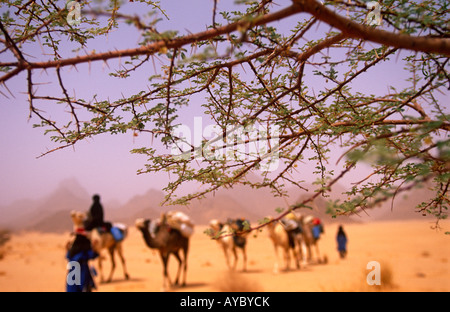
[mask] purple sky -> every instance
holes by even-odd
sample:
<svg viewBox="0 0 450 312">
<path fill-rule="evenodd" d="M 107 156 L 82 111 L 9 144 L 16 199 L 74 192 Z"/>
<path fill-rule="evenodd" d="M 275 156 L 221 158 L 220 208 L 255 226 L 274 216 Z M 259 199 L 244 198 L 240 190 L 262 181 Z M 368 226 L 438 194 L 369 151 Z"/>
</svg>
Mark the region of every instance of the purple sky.
<svg viewBox="0 0 450 312">
<path fill-rule="evenodd" d="M 22 74 L 8 82 L 8 87 L 16 98 L 0 98 L 0 206 L 22 198 L 41 198 L 55 189 L 60 181 L 70 178 L 76 178 L 89 193 L 100 193 L 105 201 L 116 200 L 123 202 L 136 194 L 140 194 L 151 188 L 161 189 L 167 184 L 167 174 L 136 175 L 136 171 L 144 166 L 145 159 L 141 156 L 129 154 L 129 150 L 150 144 L 150 137 L 143 135 L 134 138 L 131 133 L 123 135 L 102 135 L 77 144 L 74 148 L 68 148 L 37 159 L 41 153 L 54 146 L 49 137 L 43 135 L 42 129 L 33 129 L 32 125 L 37 122 L 36 116 L 28 121 L 28 105 L 27 96 L 23 93 L 26 89 L 26 77 Z M 73 92 L 79 97 L 88 99 L 97 92 L 99 99 L 107 97 L 116 98 L 122 93 L 126 96 L 145 88 L 145 83 L 139 82 L 139 75 L 133 75 L 130 79 L 117 81 L 110 79 L 106 80 L 109 69 L 100 62 L 89 67 L 84 65 L 73 68 L 64 68 L 62 74 L 69 93 Z M 171 20 L 162 22 L 165 29 L 176 29 L 184 33 L 188 31 L 193 33 L 204 30 L 206 25 L 211 23 L 213 0 L 180 1 L 176 0 L 163 0 L 161 5 L 166 11 Z M 392 63 L 381 66 L 367 75 L 367 79 L 361 87 L 372 93 L 387 93 L 386 84 L 379 82 L 399 81 L 401 77 L 400 71 Z M 100 37 L 97 42 L 88 45 L 88 51 L 95 49 L 101 52 L 110 47 L 117 48 L 136 46 L 138 39 L 133 27 L 114 32 L 106 38 Z M 194 116 L 201 116 L 200 111 L 190 109 L 184 120 L 188 124 L 192 121 Z M 42 72 L 38 78 L 42 81 L 51 81 L 55 71 Z M 149 64 L 141 70 L 148 76 L 153 72 L 153 65 Z M 142 7 L 139 3 L 130 3 L 126 6 L 131 10 Z M 70 50 L 70 46 L 61 42 L 61 51 Z M 48 87 L 44 85 L 37 90 L 43 94 Z M 224 9 L 225 0 L 219 1 L 219 9 Z M 59 91 L 56 84 L 48 90 Z M 109 61 L 110 68 L 114 69 L 114 61 Z M 302 179 L 309 175 L 303 172 Z M 284 0 L 277 3 L 291 3 Z M 59 113 L 55 110 L 55 118 Z M 314 86 L 314 81 L 309 82 Z"/>
<path fill-rule="evenodd" d="M 136 171 L 144 167 L 145 157 L 129 154 L 131 149 L 150 145 L 150 138 L 143 135 L 134 138 L 131 133 L 123 135 L 101 135 L 78 144 L 74 147 L 61 150 L 37 159 L 40 154 L 55 146 L 48 136 L 44 136 L 42 129 L 31 127 L 39 121 L 34 117 L 28 121 L 29 115 L 25 76 L 22 74 L 6 83 L 14 98 L 7 99 L 2 96 L 0 100 L 0 176 L 0 206 L 22 198 L 40 198 L 52 192 L 62 180 L 75 177 L 89 193 L 99 192 L 107 201 L 115 199 L 123 202 L 136 194 L 140 194 L 151 188 L 162 189 L 168 181 L 167 174 L 136 175 Z M 105 97 L 118 98 L 120 94 L 131 95 L 145 87 L 136 75 L 126 80 L 105 79 L 110 70 L 101 63 L 88 66 L 81 65 L 75 68 L 63 68 L 62 73 L 65 85 L 79 97 L 89 99 L 92 94 L 98 93 L 99 98 Z M 161 6 L 166 12 L 170 20 L 165 19 L 159 24 L 158 29 L 177 29 L 182 33 L 203 31 L 211 21 L 213 1 L 198 0 L 192 1 L 164 0 Z M 136 46 L 139 40 L 134 28 L 130 26 L 119 30 L 88 45 L 88 50 L 106 51 L 108 47 L 120 49 Z M 140 11 L 146 7 L 139 3 L 126 3 L 126 12 Z M 54 71 L 40 73 L 40 81 L 51 81 L 54 77 Z M 63 52 L 71 49 L 70 43 L 61 42 L 60 48 Z M 42 49 L 37 44 L 27 50 L 31 54 L 36 55 L 34 49 Z M 57 84 L 47 90 L 59 92 Z M 153 71 L 153 65 L 149 64 L 145 70 Z M 50 108 L 51 113 L 58 116 L 58 112 Z M 37 89 L 43 94 L 46 86 Z M 195 17 L 188 13 L 195 13 Z M 223 4 L 218 7 L 223 9 Z"/>
</svg>

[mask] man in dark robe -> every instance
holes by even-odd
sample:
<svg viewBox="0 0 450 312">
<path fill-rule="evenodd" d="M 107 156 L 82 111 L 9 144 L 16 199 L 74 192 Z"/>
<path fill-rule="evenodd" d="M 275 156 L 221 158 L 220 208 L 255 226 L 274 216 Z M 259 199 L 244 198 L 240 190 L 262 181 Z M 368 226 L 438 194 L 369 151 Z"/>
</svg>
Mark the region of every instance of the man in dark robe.
<svg viewBox="0 0 450 312">
<path fill-rule="evenodd" d="M 93 196 L 93 202 L 90 208 L 89 212 L 88 217 L 85 223 L 85 229 L 86 231 L 90 231 L 95 228 L 97 227 L 101 227 L 105 226 L 104 219 L 104 213 L 102 204 L 100 202 L 100 196 L 96 194 L 96 195 Z"/>
</svg>

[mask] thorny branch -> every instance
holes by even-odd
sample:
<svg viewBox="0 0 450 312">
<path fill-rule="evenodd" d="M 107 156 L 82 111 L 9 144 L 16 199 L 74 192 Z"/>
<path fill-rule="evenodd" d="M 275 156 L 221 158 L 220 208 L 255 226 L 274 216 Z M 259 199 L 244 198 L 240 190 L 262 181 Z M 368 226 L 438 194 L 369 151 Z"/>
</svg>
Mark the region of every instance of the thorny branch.
<svg viewBox="0 0 450 312">
<path fill-rule="evenodd" d="M 406 14 L 422 10 L 414 2 L 382 8 L 384 25 L 375 27 L 365 25 L 366 3 L 361 1 L 337 1 L 293 0 L 291 5 L 280 9 L 267 0 L 247 5 L 246 10 L 219 13 L 220 2 L 215 0 L 212 9 L 212 26 L 201 32 L 182 35 L 158 31 L 156 21 L 147 24 L 141 16 L 121 13 L 118 3 L 108 10 L 81 10 L 93 19 L 79 27 L 68 25 L 65 20 L 66 8 L 58 8 L 57 3 L 40 4 L 34 1 L 9 3 L 18 20 L 0 17 L 0 52 L 2 56 L 0 84 L 9 91 L 5 83 L 25 72 L 30 116 L 35 116 L 59 146 L 42 155 L 76 144 L 83 139 L 102 133 L 141 132 L 160 138 L 167 147 L 182 142 L 188 146 L 176 159 L 170 154 L 155 154 L 154 150 L 146 147 L 133 151 L 149 156 L 149 162 L 141 173 L 164 171 L 172 173 L 178 178 L 167 187 L 167 203 L 185 203 L 224 187 L 240 183 L 254 187 L 267 187 L 277 196 L 283 196 L 283 181 L 306 190 L 294 175 L 299 165 L 315 163 L 318 189 L 306 199 L 291 206 L 271 222 L 281 220 L 286 214 L 328 194 L 333 186 L 362 162 L 369 162 L 373 169 L 365 178 L 359 179 L 346 194 L 347 198 L 333 208 L 336 216 L 357 213 L 424 183 L 434 183 L 436 196 L 417 210 L 443 219 L 447 215 L 450 174 L 450 147 L 447 139 L 450 123 L 446 106 L 437 97 L 446 92 L 450 83 L 448 72 L 450 52 L 448 10 L 438 8 L 441 3 L 433 2 L 426 14 Z M 131 59 L 129 67 L 122 66 L 111 76 L 128 79 L 153 62 L 156 74 L 147 78 L 141 92 L 113 100 L 82 99 L 70 96 L 64 82 L 64 69 L 127 58 Z M 223 131 L 207 142 L 218 150 L 226 150 L 239 145 L 248 146 L 258 141 L 269 146 L 265 152 L 253 158 L 247 150 L 241 153 L 248 159 L 199 159 L 193 155 L 204 156 L 204 139 L 199 147 L 172 133 L 178 121 L 176 116 L 194 95 L 205 98 L 204 110 Z M 61 38 L 73 40 L 85 49 L 94 37 L 109 33 L 121 23 L 132 24 L 142 36 L 139 46 L 88 52 L 84 55 L 59 52 Z M 393 87 L 385 94 L 362 94 L 355 86 L 382 64 L 389 63 L 391 57 L 401 58 L 410 74 L 409 85 L 400 91 Z M 226 132 L 256 124 L 265 125 L 267 131 L 279 126 L 278 145 L 272 145 L 273 136 L 267 134 L 257 139 L 244 136 L 237 142 L 217 143 L 226 137 Z M 246 175 L 257 170 L 274 152 L 279 156 L 280 169 L 271 177 L 268 172 L 262 173 L 263 181 L 254 183 L 245 180 Z M 55 71 L 59 95 L 38 94 L 39 71 Z M 43 101 L 66 105 L 71 121 L 52 120 L 40 107 Z M 338 174 L 327 168 L 332 145 L 346 148 L 337 163 L 345 159 L 343 170 Z M 181 185 L 191 181 L 202 183 L 204 189 L 176 200 L 175 192 Z M 34 42 L 43 42 L 53 60 L 31 54 L 23 47 Z M 282 29 L 290 16 L 299 20 L 287 31 Z M 147 1 L 152 10 L 160 9 L 154 2 Z M 316 85 L 309 82 L 318 77 L 322 81 Z M 88 113 L 93 117 L 83 121 L 83 113 Z M 108 25 L 98 26 L 106 16 Z M 155 60 L 162 65 L 158 71 Z"/>
</svg>

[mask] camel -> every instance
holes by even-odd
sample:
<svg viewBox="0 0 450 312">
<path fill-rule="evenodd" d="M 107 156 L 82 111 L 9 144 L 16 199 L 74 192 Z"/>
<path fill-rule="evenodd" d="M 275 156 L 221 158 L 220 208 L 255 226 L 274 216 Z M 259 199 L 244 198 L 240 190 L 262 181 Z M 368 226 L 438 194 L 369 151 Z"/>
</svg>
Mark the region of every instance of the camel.
<svg viewBox="0 0 450 312">
<path fill-rule="evenodd" d="M 247 269 L 247 265 L 246 242 L 247 242 L 246 235 L 236 235 L 238 234 L 230 235 L 226 234 L 236 233 L 237 228 L 233 227 L 233 222 L 227 222 L 225 225 L 216 219 L 210 220 L 210 226 L 212 230 L 211 235 L 213 237 L 217 237 L 221 233 L 225 234 L 223 236 L 216 239 L 217 243 L 221 246 L 224 252 L 225 257 L 227 266 L 230 269 L 235 270 L 237 265 L 238 258 L 237 251 L 238 248 L 242 250 L 243 258 L 243 271 L 245 272 Z M 231 252 L 234 256 L 234 261 L 232 266 L 229 257 Z"/>
<path fill-rule="evenodd" d="M 116 250 L 121 260 L 125 279 L 128 280 L 129 276 L 127 272 L 125 260 L 123 253 L 122 245 L 123 241 L 126 237 L 128 229 L 124 228 L 124 238 L 120 241 L 116 241 L 113 236 L 112 233 L 108 232 L 100 233 L 98 229 L 93 229 L 90 233 L 86 232 L 87 237 L 91 240 L 93 250 L 100 255 L 98 258 L 98 264 L 100 276 L 100 281 L 104 282 L 102 263 L 103 258 L 100 252 L 104 249 L 107 250 L 110 256 L 111 262 L 111 268 L 108 279 L 107 278 L 106 283 L 111 282 L 116 265 L 115 260 L 114 253 Z M 84 232 L 84 227 L 83 223 L 86 218 L 86 213 L 77 211 L 72 211 L 71 216 L 74 226 L 74 232 L 76 233 L 81 231 Z"/>
<path fill-rule="evenodd" d="M 315 218 L 311 215 L 306 216 L 299 216 L 298 221 L 301 226 L 302 230 L 302 237 L 305 243 L 306 249 L 306 255 L 304 255 L 305 250 L 300 250 L 302 259 L 305 259 L 309 263 L 313 262 L 313 248 L 314 250 L 315 256 L 317 263 L 327 262 L 326 257 L 323 259 L 321 259 L 318 243 L 319 238 L 315 237 L 313 233 L 314 223 Z"/>
<path fill-rule="evenodd" d="M 163 285 L 162 290 L 166 291 L 168 287 L 173 287 L 168 274 L 168 263 L 169 257 L 172 253 L 179 262 L 179 264 L 174 285 L 178 285 L 181 272 L 183 269 L 183 278 L 181 286 L 186 286 L 187 263 L 187 259 L 189 244 L 189 237 L 183 236 L 179 230 L 174 228 L 167 224 L 165 216 L 163 215 L 160 222 L 157 227 L 155 233 L 152 235 L 149 230 L 149 227 L 151 220 L 147 219 L 137 219 L 135 223 L 136 227 L 142 234 L 145 242 L 148 247 L 152 249 L 158 249 L 163 263 Z M 183 260 L 180 256 L 180 249 L 183 253 Z"/>
<path fill-rule="evenodd" d="M 285 225 L 280 221 L 274 221 L 272 217 L 267 217 L 269 221 L 266 226 L 268 231 L 269 238 L 272 240 L 274 247 L 276 257 L 274 267 L 274 273 L 279 273 L 279 255 L 278 250 L 280 247 L 283 252 L 284 263 L 285 265 L 284 271 L 290 271 L 290 251 L 292 251 L 293 257 L 295 261 L 297 269 L 300 269 L 300 261 L 301 257 L 298 249 L 301 249 L 302 241 L 301 234 L 294 234 L 290 240 L 288 232 Z"/>
</svg>

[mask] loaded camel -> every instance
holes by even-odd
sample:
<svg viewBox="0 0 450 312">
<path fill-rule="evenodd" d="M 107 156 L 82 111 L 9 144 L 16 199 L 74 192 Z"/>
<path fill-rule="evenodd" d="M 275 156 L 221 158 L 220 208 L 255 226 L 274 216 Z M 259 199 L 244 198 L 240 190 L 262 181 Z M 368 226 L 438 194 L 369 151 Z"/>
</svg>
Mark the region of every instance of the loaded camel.
<svg viewBox="0 0 450 312">
<path fill-rule="evenodd" d="M 243 230 L 242 221 L 241 219 L 235 220 L 230 220 L 224 224 L 216 219 L 212 219 L 209 224 L 212 230 L 210 236 L 216 238 L 217 243 L 220 245 L 224 252 L 226 263 L 228 268 L 234 270 L 236 269 L 238 259 L 237 250 L 238 249 L 242 250 L 243 258 L 243 271 L 245 272 L 247 269 L 247 256 L 246 251 L 247 235 L 238 233 Z M 233 266 L 231 265 L 230 254 L 233 254 L 234 258 Z"/>
<path fill-rule="evenodd" d="M 116 250 L 121 260 L 125 279 L 128 280 L 129 276 L 127 272 L 124 255 L 123 256 L 122 241 L 126 238 L 127 232 L 126 226 L 121 230 L 123 235 L 123 239 L 119 241 L 115 239 L 111 232 L 101 232 L 96 228 L 89 232 L 84 231 L 84 221 L 86 218 L 86 213 L 77 211 L 71 211 L 71 215 L 72 221 L 74 225 L 74 233 L 84 233 L 88 239 L 92 242 L 92 247 L 94 251 L 100 255 L 98 258 L 98 263 L 100 275 L 100 281 L 104 282 L 103 272 L 102 267 L 102 262 L 103 258 L 100 253 L 103 249 L 107 250 L 110 256 L 111 262 L 111 268 L 108 279 L 107 278 L 106 282 L 111 282 L 114 271 L 116 266 L 115 261 L 114 253 Z"/>
<path fill-rule="evenodd" d="M 168 261 L 171 254 L 177 259 L 179 264 L 174 285 L 178 285 L 182 269 L 183 271 L 183 276 L 181 286 L 186 286 L 187 260 L 189 245 L 189 238 L 187 235 L 183 235 L 180 230 L 168 224 L 166 215 L 163 214 L 154 231 L 155 232 L 150 233 L 149 226 L 151 224 L 151 220 L 147 219 L 137 219 L 135 223 L 136 227 L 142 234 L 145 242 L 148 247 L 152 249 L 158 249 L 163 265 L 163 286 L 162 290 L 166 291 L 168 287 L 172 286 L 168 273 Z M 180 250 L 183 254 L 183 258 L 180 257 Z"/>
<path fill-rule="evenodd" d="M 318 218 L 313 217 L 311 214 L 307 216 L 301 216 L 297 219 L 302 229 L 302 237 L 304 241 L 306 248 L 306 255 L 303 254 L 305 250 L 300 250 L 302 253 L 302 257 L 309 263 L 313 262 L 313 249 L 317 263 L 326 263 L 327 261 L 326 255 L 322 260 L 320 253 L 318 243 L 320 236 L 324 231 L 323 226 Z"/>
<path fill-rule="evenodd" d="M 272 240 L 275 252 L 275 256 L 274 273 L 279 273 L 279 254 L 278 249 L 281 248 L 283 255 L 285 267 L 284 266 L 284 271 L 290 271 L 290 260 L 291 258 L 290 253 L 292 250 L 293 257 L 296 264 L 297 269 L 300 269 L 300 262 L 301 256 L 300 252 L 302 243 L 301 235 L 296 226 L 292 226 L 285 223 L 281 221 L 275 221 L 272 217 L 268 217 L 268 222 L 266 226 L 268 231 L 269 238 Z"/>
</svg>

